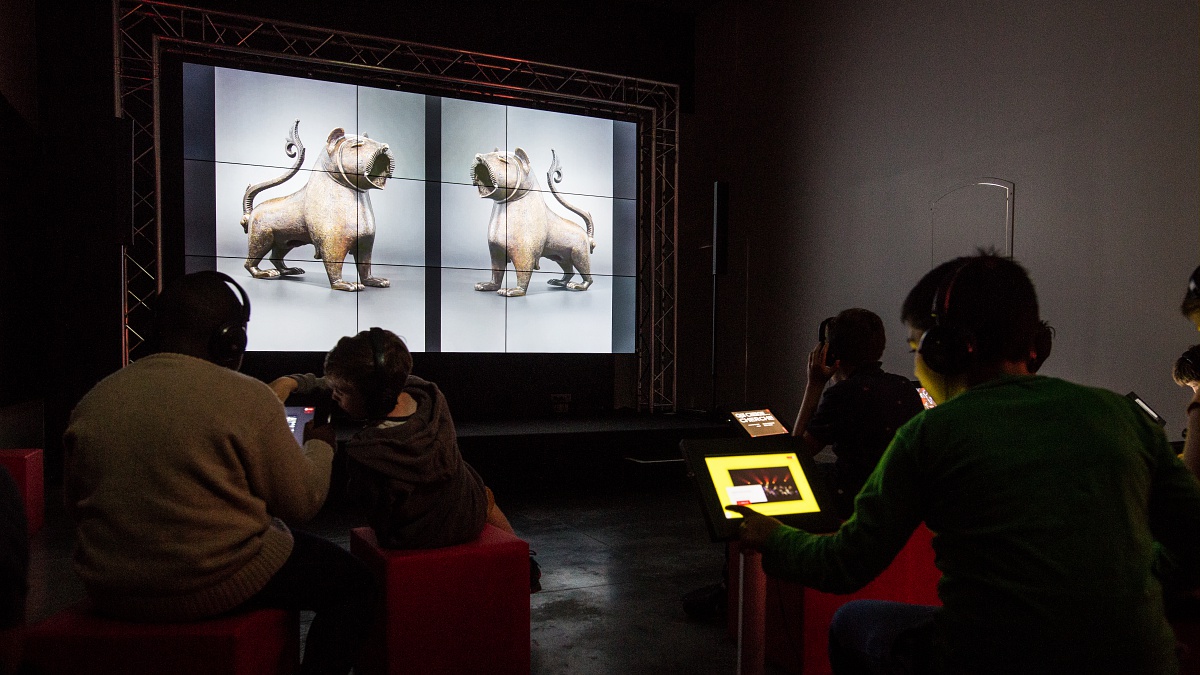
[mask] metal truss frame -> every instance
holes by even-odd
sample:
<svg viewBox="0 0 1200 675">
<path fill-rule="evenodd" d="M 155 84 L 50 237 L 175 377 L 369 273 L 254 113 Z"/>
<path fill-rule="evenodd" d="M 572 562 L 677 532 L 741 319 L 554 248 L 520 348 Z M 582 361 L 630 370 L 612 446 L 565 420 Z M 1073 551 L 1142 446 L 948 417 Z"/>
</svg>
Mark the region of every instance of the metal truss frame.
<svg viewBox="0 0 1200 675">
<path fill-rule="evenodd" d="M 144 354 L 153 301 L 162 287 L 162 217 L 160 129 L 160 68 L 163 55 L 178 54 L 300 76 L 340 77 L 366 85 L 610 117 L 638 122 L 637 257 L 638 297 L 637 315 L 638 401 L 639 409 L 662 413 L 676 409 L 676 339 L 677 283 L 679 92 L 677 85 L 308 26 L 161 2 L 113 1 L 114 79 L 115 116 L 131 120 L 133 232 L 122 253 L 125 364 Z"/>
</svg>

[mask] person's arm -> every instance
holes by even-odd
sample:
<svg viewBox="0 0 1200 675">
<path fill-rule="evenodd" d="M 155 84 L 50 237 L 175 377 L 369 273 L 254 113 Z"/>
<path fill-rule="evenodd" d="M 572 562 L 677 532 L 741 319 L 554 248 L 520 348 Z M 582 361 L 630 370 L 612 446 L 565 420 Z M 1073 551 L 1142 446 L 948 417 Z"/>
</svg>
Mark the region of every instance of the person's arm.
<svg viewBox="0 0 1200 675">
<path fill-rule="evenodd" d="M 808 359 L 808 376 L 801 405 L 792 430 L 792 435 L 803 439 L 811 456 L 819 453 L 827 444 L 808 431 L 808 426 L 816 412 L 826 385 L 836 371 L 836 367 L 825 366 L 825 360 L 828 347 L 827 343 L 822 343 L 810 352 Z"/>
<path fill-rule="evenodd" d="M 1155 539 L 1165 550 L 1156 551 L 1155 569 L 1165 583 L 1173 587 L 1187 589 L 1200 586 L 1200 537 L 1195 536 L 1200 529 L 1200 485 L 1194 474 L 1181 465 L 1160 429 L 1155 427 L 1145 432 L 1153 461 L 1149 509 L 1150 527 Z M 1162 578 L 1164 569 L 1170 578 Z"/>
<path fill-rule="evenodd" d="M 323 392 L 329 389 L 324 377 L 318 377 L 311 373 L 304 374 L 294 374 L 281 377 L 274 380 L 268 385 L 280 400 L 285 402 L 292 393 L 306 394 L 316 392 Z"/>
<path fill-rule="evenodd" d="M 1193 475 L 1200 479 L 1200 383 L 1193 385 L 1194 395 L 1187 408 L 1187 427 L 1183 455 L 1183 462 Z"/>
<path fill-rule="evenodd" d="M 265 502 L 269 513 L 289 523 L 305 522 L 315 516 L 323 504 L 329 487 L 333 450 L 327 439 L 307 438 L 303 447 L 298 445 L 287 424 L 282 402 L 268 394 L 247 400 L 247 406 L 253 408 L 252 419 L 248 424 L 247 437 L 241 439 L 241 459 L 251 491 Z"/>
<path fill-rule="evenodd" d="M 858 590 L 882 573 L 903 548 L 922 519 L 919 507 L 921 499 L 915 456 L 899 433 L 855 501 L 855 514 L 834 534 L 817 535 L 784 525 L 771 528 L 762 547 L 764 569 L 768 574 L 826 592 L 846 593 Z M 747 523 L 747 530 L 755 526 Z"/>
</svg>

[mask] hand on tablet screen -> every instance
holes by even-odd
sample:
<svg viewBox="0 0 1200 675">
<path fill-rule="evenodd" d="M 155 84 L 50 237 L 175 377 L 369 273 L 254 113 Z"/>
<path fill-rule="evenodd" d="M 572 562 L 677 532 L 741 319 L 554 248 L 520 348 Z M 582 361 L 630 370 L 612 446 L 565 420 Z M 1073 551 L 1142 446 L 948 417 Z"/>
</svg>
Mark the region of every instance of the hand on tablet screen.
<svg viewBox="0 0 1200 675">
<path fill-rule="evenodd" d="M 310 440 L 321 440 L 326 442 L 336 451 L 337 447 L 336 442 L 336 433 L 333 425 L 327 423 L 319 425 L 315 424 L 315 420 L 311 420 L 305 424 L 303 437 L 306 442 Z"/>
<path fill-rule="evenodd" d="M 748 547 L 759 549 L 763 548 L 773 532 L 783 523 L 774 518 L 760 514 L 747 506 L 737 505 L 725 506 L 725 509 L 742 515 L 744 519 L 738 530 L 739 540 Z"/>
</svg>

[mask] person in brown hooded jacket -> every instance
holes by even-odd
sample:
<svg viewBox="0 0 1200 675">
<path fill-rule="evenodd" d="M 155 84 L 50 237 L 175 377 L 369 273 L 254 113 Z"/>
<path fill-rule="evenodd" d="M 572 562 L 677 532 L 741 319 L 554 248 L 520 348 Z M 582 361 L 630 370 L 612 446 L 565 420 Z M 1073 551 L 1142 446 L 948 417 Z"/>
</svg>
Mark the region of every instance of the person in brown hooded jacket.
<svg viewBox="0 0 1200 675">
<path fill-rule="evenodd" d="M 326 357 L 324 378 L 310 374 L 285 376 L 270 384 L 281 400 L 292 394 L 328 390 L 338 405 L 354 418 L 368 421 L 345 445 L 351 498 L 366 508 L 366 518 L 382 547 L 398 549 L 436 548 L 474 541 L 487 522 L 510 533 L 514 531 L 480 476 L 461 456 L 449 407 L 437 385 L 412 375 L 412 357 L 403 340 L 391 331 L 375 328 L 342 338 Z"/>
</svg>

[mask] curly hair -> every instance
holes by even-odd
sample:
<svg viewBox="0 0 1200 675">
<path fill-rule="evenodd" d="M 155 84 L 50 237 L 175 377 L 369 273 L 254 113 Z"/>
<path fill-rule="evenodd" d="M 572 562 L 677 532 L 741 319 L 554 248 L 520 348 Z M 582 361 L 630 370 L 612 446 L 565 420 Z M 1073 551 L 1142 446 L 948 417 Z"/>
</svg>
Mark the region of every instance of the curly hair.
<svg viewBox="0 0 1200 675">
<path fill-rule="evenodd" d="M 413 358 L 403 339 L 392 332 L 381 328 L 373 328 L 355 335 L 341 338 L 325 358 L 324 371 L 326 376 L 349 382 L 363 397 L 369 417 L 384 418 L 393 408 L 399 395 L 412 371 Z"/>
<path fill-rule="evenodd" d="M 1175 362 L 1172 375 L 1175 382 L 1181 386 L 1190 386 L 1194 383 L 1200 382 L 1200 343 L 1188 348 Z"/>
</svg>

